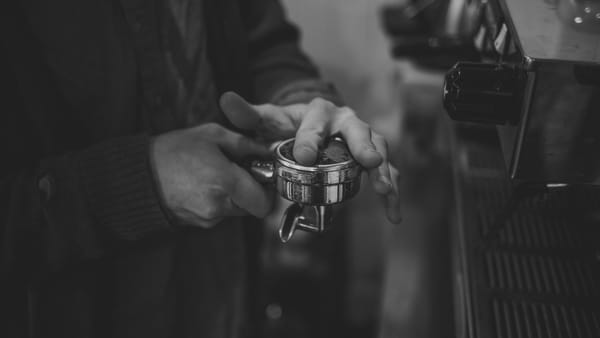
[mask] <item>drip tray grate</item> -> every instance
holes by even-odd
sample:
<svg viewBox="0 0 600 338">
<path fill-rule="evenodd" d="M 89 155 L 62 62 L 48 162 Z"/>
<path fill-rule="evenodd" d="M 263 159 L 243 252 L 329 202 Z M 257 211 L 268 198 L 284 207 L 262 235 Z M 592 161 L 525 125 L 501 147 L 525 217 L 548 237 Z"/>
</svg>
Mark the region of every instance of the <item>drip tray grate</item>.
<svg viewBox="0 0 600 338">
<path fill-rule="evenodd" d="M 600 188 L 555 191 L 541 190 L 518 191 L 512 188 L 505 177 L 501 152 L 496 148 L 496 158 L 489 155 L 495 151 L 487 146 L 470 145 L 465 147 L 469 161 L 457 171 L 458 195 L 463 201 L 460 219 L 464 221 L 460 228 L 463 246 L 458 252 L 463 258 L 468 285 L 460 287 L 468 292 L 470 327 L 476 338 L 600 338 Z"/>
</svg>

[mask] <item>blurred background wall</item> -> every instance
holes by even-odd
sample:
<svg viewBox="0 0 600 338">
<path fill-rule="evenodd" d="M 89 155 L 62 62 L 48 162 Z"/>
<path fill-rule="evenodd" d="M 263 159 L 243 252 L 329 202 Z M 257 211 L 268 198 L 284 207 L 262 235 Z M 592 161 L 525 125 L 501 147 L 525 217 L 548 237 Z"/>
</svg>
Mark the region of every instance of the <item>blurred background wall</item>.
<svg viewBox="0 0 600 338">
<path fill-rule="evenodd" d="M 345 316 L 360 332 L 356 337 L 434 337 L 451 336 L 452 317 L 449 269 L 448 228 L 448 201 L 451 197 L 450 170 L 447 160 L 447 143 L 443 137 L 441 97 L 442 73 L 415 68 L 410 61 L 391 59 L 390 44 L 381 27 L 380 10 L 384 4 L 405 2 L 400 0 L 283 0 L 292 21 L 301 26 L 303 47 L 321 69 L 324 77 L 335 84 L 346 101 L 359 115 L 388 140 L 390 159 L 401 171 L 400 191 L 402 201 L 403 223 L 396 227 L 387 222 L 380 204 L 368 184 L 364 184 L 360 195 L 346 204 L 344 225 L 347 236 L 347 274 L 348 280 Z"/>
<path fill-rule="evenodd" d="M 285 0 L 285 4 L 291 19 L 302 28 L 302 44 L 305 50 L 319 66 L 324 77 L 334 83 L 349 106 L 355 109 L 361 118 L 372 123 L 377 131 L 384 134 L 391 142 L 399 137 L 401 119 L 399 102 L 396 82 L 397 66 L 389 56 L 387 41 L 381 29 L 378 14 L 383 1 L 378 0 Z M 347 315 L 351 321 L 359 325 L 374 320 L 378 313 L 383 266 L 386 248 L 383 241 L 388 225 L 381 215 L 379 205 L 374 205 L 371 191 L 365 191 L 347 208 L 348 232 L 348 275 L 349 279 Z"/>
<path fill-rule="evenodd" d="M 380 26 L 378 13 L 381 7 L 386 1 L 380 0 L 284 0 L 290 18 L 302 28 L 302 46 L 319 66 L 325 78 L 335 83 L 349 105 L 355 109 L 364 118 L 374 122 L 379 118 L 385 118 L 377 127 L 391 137 L 395 135 L 400 122 L 398 111 L 398 95 L 394 84 L 397 65 L 391 59 L 388 52 L 388 44 Z"/>
</svg>

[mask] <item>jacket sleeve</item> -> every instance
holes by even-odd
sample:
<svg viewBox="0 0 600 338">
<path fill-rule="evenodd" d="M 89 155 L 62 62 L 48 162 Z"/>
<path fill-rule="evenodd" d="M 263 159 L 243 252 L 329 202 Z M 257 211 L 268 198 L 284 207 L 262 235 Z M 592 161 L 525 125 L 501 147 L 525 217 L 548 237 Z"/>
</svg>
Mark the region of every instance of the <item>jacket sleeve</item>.
<svg viewBox="0 0 600 338">
<path fill-rule="evenodd" d="M 32 166 L 23 166 L 9 173 L 3 173 L 0 179 L 0 276 L 11 276 L 16 274 L 33 278 L 37 275 L 59 270 L 70 264 L 76 264 L 87 259 L 98 258 L 128 242 L 136 241 L 172 228 L 161 205 L 148 160 L 148 138 L 142 135 L 114 139 L 94 146 L 83 151 L 45 159 Z"/>
<path fill-rule="evenodd" d="M 168 232 L 172 227 L 162 206 L 160 194 L 157 190 L 149 158 L 149 136 L 137 135 L 114 138 L 77 151 L 46 156 L 40 154 L 53 153 L 42 149 L 47 145 L 27 129 L 23 100 L 19 99 L 19 93 L 16 83 L 8 80 L 16 77 L 0 64 L 0 101 L 4 103 L 0 109 L 0 150 L 2 157 L 0 168 L 0 283 L 15 280 L 33 280 L 46 274 L 86 260 L 98 258 L 123 246 L 155 234 Z"/>
<path fill-rule="evenodd" d="M 332 85 L 320 79 L 318 70 L 305 54 L 301 50 L 299 44 L 300 33 L 296 27 L 288 21 L 283 8 L 278 0 L 256 0 L 252 1 L 241 1 L 241 10 L 246 30 L 248 35 L 249 69 L 255 100 L 259 102 L 271 102 L 279 104 L 288 104 L 308 101 L 316 97 L 322 97 L 337 103 L 341 103 L 339 96 Z"/>
<path fill-rule="evenodd" d="M 3 173 L 0 179 L 0 276 L 10 276 L 16 274 L 31 277 L 60 269 L 87 259 L 98 258 L 122 245 L 172 228 L 161 205 L 148 160 L 148 138 L 142 135 L 112 139 L 79 152 L 45 159 L 32 166 L 23 166 L 9 173 Z"/>
</svg>

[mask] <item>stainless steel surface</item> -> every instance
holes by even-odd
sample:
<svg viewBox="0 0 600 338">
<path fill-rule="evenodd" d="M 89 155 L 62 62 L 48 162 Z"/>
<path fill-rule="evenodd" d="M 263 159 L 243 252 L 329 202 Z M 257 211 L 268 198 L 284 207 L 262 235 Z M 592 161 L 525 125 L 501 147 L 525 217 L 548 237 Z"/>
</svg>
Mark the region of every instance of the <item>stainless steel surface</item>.
<svg viewBox="0 0 600 338">
<path fill-rule="evenodd" d="M 286 209 L 280 224 L 279 235 L 282 242 L 285 243 L 291 239 L 296 229 L 299 229 L 310 232 L 321 232 L 326 231 L 332 220 L 332 212 L 331 207 L 322 205 L 302 205 L 295 203 Z"/>
<path fill-rule="evenodd" d="M 514 108 L 502 108 L 507 112 L 496 115 L 516 116 L 515 122 L 497 128 L 510 178 L 517 182 L 548 184 L 600 184 L 600 164 L 598 158 L 600 123 L 597 112 L 600 101 L 600 16 L 595 17 L 600 8 L 596 2 L 584 0 L 559 0 L 553 1 L 531 0 L 501 0 L 485 1 L 479 0 L 475 2 L 486 4 L 480 30 L 483 34 L 481 62 L 513 67 L 525 75 L 512 89 L 519 94 L 518 106 Z M 483 105 L 475 103 L 489 101 L 482 94 L 469 99 L 462 105 L 478 109 Z M 575 22 L 579 14 L 587 16 L 581 18 L 582 23 Z M 488 82 L 495 87 L 495 80 L 490 77 Z M 567 14 L 574 17 L 566 21 Z M 593 21 L 589 16 L 593 14 Z"/>
<path fill-rule="evenodd" d="M 339 196 L 327 197 L 327 193 L 319 194 L 314 194 L 315 190 L 312 190 L 313 194 L 307 196 L 291 193 L 291 191 L 304 191 L 298 185 L 309 185 L 312 187 L 319 187 L 349 183 L 357 180 L 361 173 L 361 167 L 351 156 L 343 140 L 336 138 L 330 140 L 326 148 L 319 152 L 319 158 L 315 165 L 309 166 L 300 165 L 293 159 L 292 151 L 294 139 L 289 139 L 280 143 L 275 150 L 275 170 L 278 189 L 284 198 L 300 203 L 313 204 L 333 204 L 341 202 L 345 197 Z M 334 149 L 336 153 L 327 154 L 329 149 Z M 313 195 L 318 201 L 313 200 Z M 334 156 L 338 158 L 329 158 Z"/>
<path fill-rule="evenodd" d="M 514 26 L 514 30 L 518 32 L 517 38 L 525 56 L 532 59 L 557 60 L 572 62 L 600 62 L 600 15 L 596 18 L 598 11 L 597 1 L 565 0 L 550 1 L 534 0 L 502 0 L 506 5 L 510 20 Z M 594 18 L 586 18 L 589 14 Z"/>
<path fill-rule="evenodd" d="M 326 230 L 331 220 L 331 205 L 340 203 L 353 197 L 360 189 L 362 168 L 351 156 L 344 141 L 338 137 L 329 140 L 325 147 L 319 151 L 317 162 L 312 166 L 299 165 L 294 159 L 292 153 L 294 138 L 283 141 L 275 148 L 273 161 L 254 161 L 249 170 L 260 182 L 274 182 L 277 191 L 283 198 L 294 202 L 286 211 L 282 219 L 279 232 L 280 238 L 284 243 L 290 240 L 296 229 L 314 232 L 321 232 Z"/>
<path fill-rule="evenodd" d="M 310 205 L 331 205 L 340 203 L 353 197 L 360 189 L 360 180 L 356 179 L 352 181 L 346 181 L 338 184 L 322 185 L 309 185 L 292 182 L 278 175 L 277 180 L 277 189 L 281 196 L 291 201 L 298 203 Z"/>
<path fill-rule="evenodd" d="M 455 265 L 458 324 L 462 327 L 457 337 L 479 338 L 526 337 L 562 337 L 567 338 L 600 337 L 598 319 L 600 299 L 598 254 L 599 232 L 597 215 L 600 205 L 600 192 L 597 187 L 560 185 L 514 186 L 507 179 L 502 156 L 494 133 L 487 133 L 487 139 L 472 137 L 472 131 L 456 130 L 453 142 L 456 222 L 453 231 L 453 248 Z"/>
<path fill-rule="evenodd" d="M 600 184 L 600 159 L 597 155 L 600 148 L 600 119 L 597 113 L 600 102 L 600 86 L 583 83 L 577 76 L 578 72 L 591 72 L 572 64 L 543 63 L 538 66 L 536 71 L 529 74 L 531 78 L 530 91 L 523 108 L 524 115 L 518 128 L 500 127 L 499 131 L 506 160 L 510 163 L 509 172 L 511 178 L 519 181 L 547 183 Z"/>
<path fill-rule="evenodd" d="M 541 183 L 600 184 L 600 169 L 597 154 L 600 144 L 598 137 L 600 129 L 600 121 L 596 116 L 599 102 L 600 84 L 598 78 L 600 63 L 600 18 L 585 27 L 579 27 L 574 18 L 565 21 L 565 8 L 584 13 L 598 10 L 598 6 L 589 1 L 561 0 L 554 2 L 505 0 L 500 2 L 502 10 L 497 16 L 504 17 L 508 27 L 508 40 L 515 41 L 518 48 L 511 57 L 513 63 L 522 66 L 527 72 L 527 78 L 523 93 L 523 102 L 520 110 L 521 120 L 517 127 L 503 126 L 498 129 L 510 177 L 515 181 Z"/>
</svg>

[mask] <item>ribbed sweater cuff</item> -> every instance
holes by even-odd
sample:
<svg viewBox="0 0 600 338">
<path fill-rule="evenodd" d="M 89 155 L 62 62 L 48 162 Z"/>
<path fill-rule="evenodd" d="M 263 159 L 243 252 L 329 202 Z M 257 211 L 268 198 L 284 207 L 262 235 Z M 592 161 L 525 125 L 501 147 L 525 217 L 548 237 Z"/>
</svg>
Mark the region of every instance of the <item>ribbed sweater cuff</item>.
<svg viewBox="0 0 600 338">
<path fill-rule="evenodd" d="M 115 235 L 118 239 L 129 240 L 136 240 L 151 234 L 167 230 L 172 228 L 164 211 L 152 172 L 149 156 L 149 137 L 145 135 L 138 135 L 114 139 L 97 145 L 83 152 L 79 158 L 80 171 L 89 207 L 95 224 Z"/>
</svg>

